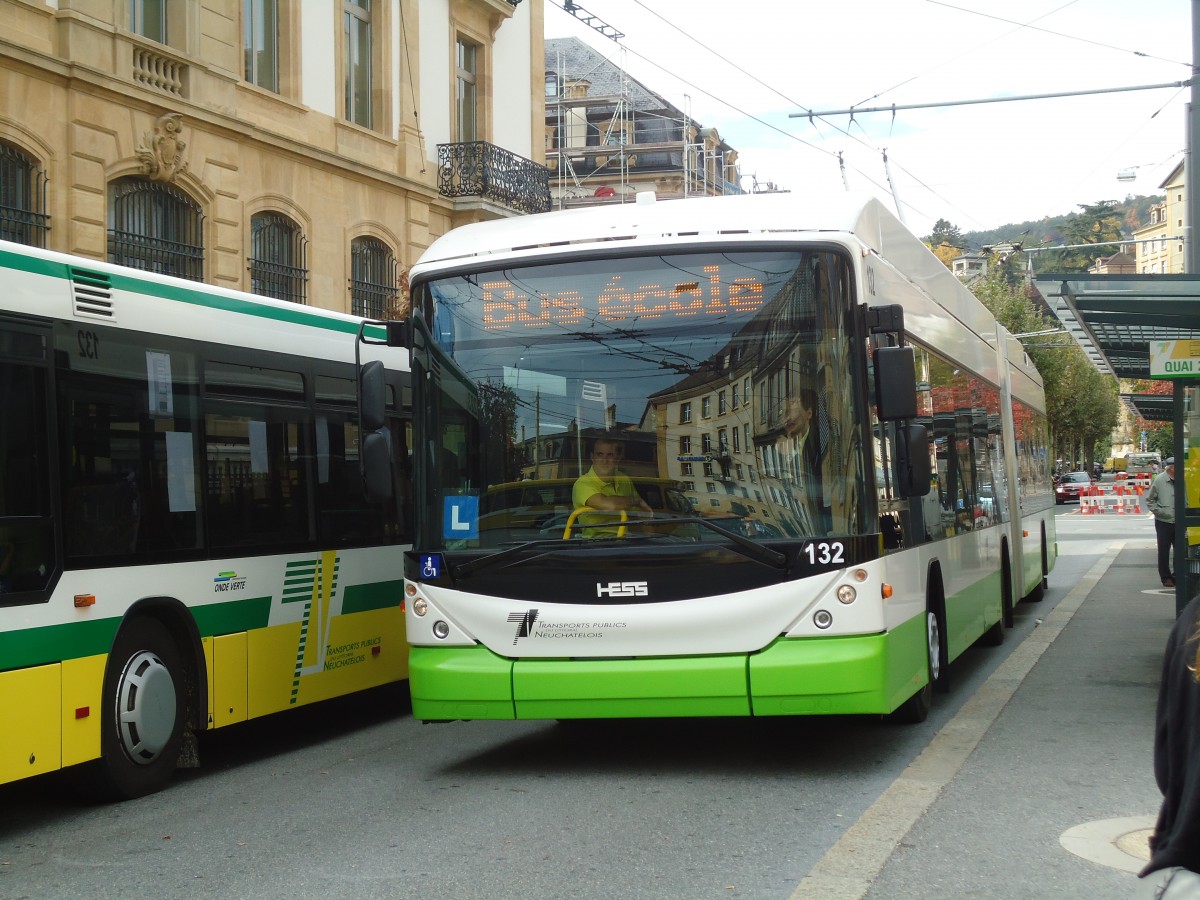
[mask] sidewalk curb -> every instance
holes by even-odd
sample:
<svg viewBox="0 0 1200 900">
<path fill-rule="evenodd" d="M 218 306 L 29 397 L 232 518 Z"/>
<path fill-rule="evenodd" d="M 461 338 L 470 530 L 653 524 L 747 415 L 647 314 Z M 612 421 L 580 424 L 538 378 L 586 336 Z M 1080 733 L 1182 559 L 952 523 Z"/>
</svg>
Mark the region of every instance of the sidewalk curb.
<svg viewBox="0 0 1200 900">
<path fill-rule="evenodd" d="M 897 847 L 954 778 L 1039 659 L 1060 634 L 1124 548 L 1126 541 L 1111 542 L 1106 553 L 1017 647 L 916 758 L 811 869 L 790 895 L 789 900 L 815 897 L 824 900 L 862 900 Z"/>
</svg>

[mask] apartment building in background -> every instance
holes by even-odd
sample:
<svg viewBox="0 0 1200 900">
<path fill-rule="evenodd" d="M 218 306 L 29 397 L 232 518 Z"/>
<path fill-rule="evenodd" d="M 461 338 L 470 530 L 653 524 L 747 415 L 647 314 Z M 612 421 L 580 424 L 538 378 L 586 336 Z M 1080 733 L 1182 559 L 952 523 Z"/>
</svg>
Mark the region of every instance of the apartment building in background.
<svg viewBox="0 0 1200 900">
<path fill-rule="evenodd" d="M 1165 200 L 1151 209 L 1149 224 L 1134 232 L 1136 251 L 1136 272 L 1145 274 L 1186 272 L 1186 256 L 1183 238 L 1187 220 L 1186 181 L 1183 162 L 1180 162 L 1158 187 L 1165 192 Z"/>
<path fill-rule="evenodd" d="M 435 238 L 462 223 L 549 209 L 549 173 L 544 165 L 543 0 L 0 0 L 0 238 L 312 305 L 373 316 L 397 314 L 406 270 Z"/>
<path fill-rule="evenodd" d="M 737 151 L 723 141 L 715 128 L 705 128 L 681 110 L 576 37 L 545 40 L 545 148 L 554 208 L 629 202 L 638 191 L 654 191 L 660 199 L 743 193 Z"/>
</svg>

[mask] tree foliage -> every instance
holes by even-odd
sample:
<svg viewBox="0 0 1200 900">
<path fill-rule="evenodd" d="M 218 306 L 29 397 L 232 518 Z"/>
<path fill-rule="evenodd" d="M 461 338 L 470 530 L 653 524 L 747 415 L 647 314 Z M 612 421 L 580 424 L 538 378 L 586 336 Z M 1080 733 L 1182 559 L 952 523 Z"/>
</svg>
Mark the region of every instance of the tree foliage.
<svg viewBox="0 0 1200 900">
<path fill-rule="evenodd" d="M 934 225 L 931 235 L 926 238 L 926 243 L 935 248 L 944 245 L 956 248 L 960 251 L 968 247 L 969 243 L 958 227 L 944 219 L 938 219 Z"/>
<path fill-rule="evenodd" d="M 1070 220 L 1062 229 L 1063 242 L 1068 245 L 1104 244 L 1121 240 L 1124 223 L 1123 217 L 1116 208 L 1116 201 L 1100 201 L 1094 204 L 1080 204 L 1081 212 Z M 1097 256 L 1109 256 L 1118 251 L 1120 247 L 1111 245 L 1091 250 L 1085 247 L 1041 254 L 1045 258 L 1037 268 L 1041 271 L 1058 271 L 1063 272 L 1086 271 L 1094 262 Z"/>
</svg>

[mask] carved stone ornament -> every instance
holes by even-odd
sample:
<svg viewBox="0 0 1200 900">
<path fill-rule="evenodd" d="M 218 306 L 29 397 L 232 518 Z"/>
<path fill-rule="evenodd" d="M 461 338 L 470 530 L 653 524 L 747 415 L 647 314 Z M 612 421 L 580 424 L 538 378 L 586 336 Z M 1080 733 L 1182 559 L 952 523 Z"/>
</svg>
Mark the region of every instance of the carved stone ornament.
<svg viewBox="0 0 1200 900">
<path fill-rule="evenodd" d="M 143 145 L 136 148 L 136 153 L 146 173 L 152 180 L 170 182 L 188 170 L 188 164 L 182 157 L 186 144 L 180 137 L 182 126 L 181 114 L 169 113 L 161 116 L 157 119 L 153 130 L 144 134 Z"/>
</svg>

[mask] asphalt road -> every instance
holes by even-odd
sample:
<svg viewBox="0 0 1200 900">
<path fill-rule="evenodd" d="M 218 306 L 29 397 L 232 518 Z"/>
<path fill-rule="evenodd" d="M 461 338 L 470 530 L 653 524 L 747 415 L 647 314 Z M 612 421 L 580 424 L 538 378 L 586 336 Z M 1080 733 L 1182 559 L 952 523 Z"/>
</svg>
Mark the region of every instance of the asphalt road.
<svg viewBox="0 0 1200 900">
<path fill-rule="evenodd" d="M 1087 569 L 1091 554 L 1064 554 L 1044 602 L 1018 606 L 1016 625 L 1000 648 L 974 647 L 951 668 L 951 692 L 936 697 L 934 711 L 921 726 L 898 726 L 863 718 L 811 718 L 787 720 L 663 720 L 577 724 L 480 722 L 425 726 L 410 719 L 403 690 L 387 689 L 214 732 L 201 738 L 202 768 L 183 772 L 159 795 L 116 805 L 81 805 L 62 773 L 0 788 L 0 898 L 103 897 L 404 898 L 787 898 L 851 825 L 855 824 Z"/>
</svg>

